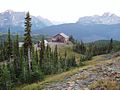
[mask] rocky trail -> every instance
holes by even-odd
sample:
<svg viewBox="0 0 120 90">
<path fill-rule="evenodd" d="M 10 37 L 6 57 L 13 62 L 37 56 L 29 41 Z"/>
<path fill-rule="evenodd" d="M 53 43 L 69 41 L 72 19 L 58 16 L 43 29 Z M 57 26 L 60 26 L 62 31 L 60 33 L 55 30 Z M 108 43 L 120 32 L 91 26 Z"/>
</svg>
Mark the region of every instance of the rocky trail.
<svg viewBox="0 0 120 90">
<path fill-rule="evenodd" d="M 65 77 L 63 81 L 54 82 L 44 87 L 44 90 L 108 90 L 109 87 L 108 87 L 104 85 L 105 86 L 100 86 L 100 84 L 101 82 L 102 84 L 107 81 L 109 81 L 105 84 L 108 84 L 108 82 L 113 82 L 113 85 L 116 85 L 116 82 L 118 86 L 114 86 L 116 87 L 112 89 L 112 88 L 109 90 L 120 90 L 120 58 L 116 57 L 118 58 L 112 58 L 109 56 L 104 57 L 108 60 L 108 62 L 102 63 L 103 64 L 98 64 L 94 66 L 92 66 L 88 68 L 81 70 L 73 75 L 66 77 Z M 96 83 L 100 83 L 99 84 L 98 87 Z M 105 87 L 108 89 L 103 88 Z M 95 84 L 96 86 L 94 86 Z M 110 63 L 109 61 L 110 60 Z"/>
</svg>

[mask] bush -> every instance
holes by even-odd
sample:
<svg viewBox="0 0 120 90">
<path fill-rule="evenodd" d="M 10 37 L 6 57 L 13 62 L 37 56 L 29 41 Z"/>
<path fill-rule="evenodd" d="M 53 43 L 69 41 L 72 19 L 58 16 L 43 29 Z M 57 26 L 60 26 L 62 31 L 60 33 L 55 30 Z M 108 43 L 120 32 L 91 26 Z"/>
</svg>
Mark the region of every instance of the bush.
<svg viewBox="0 0 120 90">
<path fill-rule="evenodd" d="M 34 82 L 39 80 L 43 80 L 44 79 L 44 75 L 41 70 L 38 70 L 33 72 L 32 71 L 31 80 L 32 78 L 31 82 Z"/>
<path fill-rule="evenodd" d="M 85 56 L 80 56 L 80 58 L 79 65 L 81 66 L 85 65 L 84 64 L 85 59 L 86 61 Z"/>
</svg>

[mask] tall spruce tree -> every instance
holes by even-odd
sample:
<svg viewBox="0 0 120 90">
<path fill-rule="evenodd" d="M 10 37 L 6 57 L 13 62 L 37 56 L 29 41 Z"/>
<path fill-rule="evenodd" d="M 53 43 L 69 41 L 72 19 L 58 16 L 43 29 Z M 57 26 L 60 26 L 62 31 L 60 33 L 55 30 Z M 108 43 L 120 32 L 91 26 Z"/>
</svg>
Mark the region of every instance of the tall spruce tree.
<svg viewBox="0 0 120 90">
<path fill-rule="evenodd" d="M 31 51 L 32 45 L 31 32 L 31 18 L 29 12 L 27 12 L 25 19 L 25 28 L 24 41 L 24 54 L 26 58 L 27 59 L 28 59 L 29 72 L 31 72 Z"/>
<path fill-rule="evenodd" d="M 44 41 L 44 37 L 42 37 L 42 39 L 40 47 L 41 48 L 40 51 L 40 62 L 39 63 L 41 68 L 42 66 L 44 57 L 45 47 Z"/>
<path fill-rule="evenodd" d="M 11 90 L 12 88 L 12 82 L 10 72 L 8 68 L 7 64 L 3 64 L 1 70 L 1 79 L 0 90 Z"/>
<path fill-rule="evenodd" d="M 84 54 L 86 50 L 85 46 L 82 40 L 81 41 L 81 53 Z"/>
<path fill-rule="evenodd" d="M 55 74 L 58 70 L 58 50 L 57 45 L 55 45 L 54 56 L 54 62 Z"/>
<path fill-rule="evenodd" d="M 0 62 L 3 61 L 4 61 L 4 46 L 2 41 L 1 39 L 0 46 Z"/>
<path fill-rule="evenodd" d="M 108 53 L 110 53 L 112 51 L 113 47 L 113 39 L 111 38 L 108 48 Z"/>
<path fill-rule="evenodd" d="M 6 51 L 8 59 L 9 62 L 11 60 L 12 50 L 12 43 L 10 31 L 10 27 L 8 30 L 8 33 L 6 43 Z"/>
<path fill-rule="evenodd" d="M 20 63 L 20 59 L 19 46 L 19 40 L 18 42 L 19 37 L 17 33 L 15 40 L 14 41 L 14 55 L 13 53 L 14 57 L 14 66 L 16 74 L 17 77 L 19 75 Z"/>
</svg>

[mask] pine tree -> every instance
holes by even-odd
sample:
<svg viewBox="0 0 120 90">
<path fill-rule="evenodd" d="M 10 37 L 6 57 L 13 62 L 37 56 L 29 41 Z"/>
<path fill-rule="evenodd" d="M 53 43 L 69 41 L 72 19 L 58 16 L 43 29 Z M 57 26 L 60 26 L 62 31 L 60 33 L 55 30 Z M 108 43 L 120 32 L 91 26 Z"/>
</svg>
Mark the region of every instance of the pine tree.
<svg viewBox="0 0 120 90">
<path fill-rule="evenodd" d="M 53 69 L 55 69 L 54 64 L 54 54 L 51 50 L 50 55 L 50 68 L 51 74 L 54 74 L 55 70 Z"/>
<path fill-rule="evenodd" d="M 80 54 L 80 58 L 79 65 L 82 66 L 84 65 L 85 57 L 81 55 Z"/>
<path fill-rule="evenodd" d="M 31 52 L 32 44 L 31 33 L 30 35 L 31 31 L 31 20 L 29 12 L 27 12 L 25 19 L 25 28 L 24 41 L 24 54 L 26 59 L 28 59 L 29 72 L 31 72 Z"/>
<path fill-rule="evenodd" d="M 65 60 L 67 56 L 67 51 L 65 49 L 64 57 L 65 55 Z"/>
<path fill-rule="evenodd" d="M 39 64 L 38 52 L 36 49 L 34 57 L 36 61 L 37 64 Z"/>
<path fill-rule="evenodd" d="M 20 59 L 19 46 L 19 40 L 18 42 L 19 37 L 17 33 L 16 38 L 14 41 L 14 55 L 13 53 L 14 57 L 14 67 L 16 75 L 17 77 L 20 73 L 19 74 L 20 69 L 19 71 L 20 67 Z"/>
<path fill-rule="evenodd" d="M 40 68 L 37 62 L 35 61 L 37 60 L 32 60 L 32 73 L 31 82 L 35 82 L 36 81 L 41 80 L 45 77 L 44 76 L 41 69 Z"/>
<path fill-rule="evenodd" d="M 73 67 L 77 66 L 75 56 L 75 54 L 72 58 L 71 67 Z"/>
<path fill-rule="evenodd" d="M 81 41 L 81 53 L 84 54 L 86 50 L 85 46 L 82 40 Z"/>
<path fill-rule="evenodd" d="M 55 74 L 58 70 L 58 50 L 57 45 L 55 45 L 54 56 L 54 62 Z"/>
<path fill-rule="evenodd" d="M 12 86 L 12 82 L 10 72 L 6 64 L 3 65 L 1 71 L 2 69 L 1 74 L 1 81 L 2 81 L 0 86 L 0 90 L 11 90 Z"/>
<path fill-rule="evenodd" d="M 69 37 L 69 41 L 70 41 L 74 44 L 75 44 L 75 40 L 71 34 Z"/>
<path fill-rule="evenodd" d="M 2 40 L 1 39 L 0 46 L 0 62 L 3 61 L 4 61 L 4 48 Z"/>
<path fill-rule="evenodd" d="M 41 68 L 42 66 L 42 65 L 44 62 L 43 63 L 45 49 L 44 38 L 43 36 L 42 39 L 40 47 L 41 48 L 40 51 L 40 64 L 39 62 L 40 66 Z"/>
<path fill-rule="evenodd" d="M 61 60 L 63 60 L 63 64 L 62 64 L 64 68 L 62 69 L 66 71 L 67 69 L 67 52 L 66 49 L 64 54 L 65 58 Z"/>
<path fill-rule="evenodd" d="M 7 54 L 5 44 L 5 40 L 3 43 L 2 55 L 3 61 L 6 60 L 7 60 Z"/>
<path fill-rule="evenodd" d="M 80 41 L 82 42 L 78 42 L 74 45 L 73 50 L 79 53 L 84 54 L 86 52 L 86 48 L 82 40 Z"/>
<path fill-rule="evenodd" d="M 20 77 L 19 77 L 21 82 L 24 83 L 28 83 L 30 81 L 29 74 L 30 74 L 28 70 L 28 66 L 27 62 L 23 56 L 21 57 L 20 58 L 20 66 L 21 68 L 20 73 Z"/>
<path fill-rule="evenodd" d="M 55 46 L 54 55 L 56 63 L 58 59 L 58 49 L 56 44 Z"/>
<path fill-rule="evenodd" d="M 14 63 L 12 62 L 8 63 L 7 62 L 8 71 L 10 71 L 11 79 L 12 82 L 17 82 L 16 74 L 14 66 Z"/>
<path fill-rule="evenodd" d="M 113 47 L 113 39 L 111 38 L 108 48 L 108 53 L 110 53 L 112 51 Z"/>
<path fill-rule="evenodd" d="M 6 45 L 6 50 L 8 61 L 12 60 L 11 59 L 12 51 L 12 43 L 10 31 L 10 27 L 8 30 L 7 40 L 6 43 L 5 47 Z"/>
</svg>

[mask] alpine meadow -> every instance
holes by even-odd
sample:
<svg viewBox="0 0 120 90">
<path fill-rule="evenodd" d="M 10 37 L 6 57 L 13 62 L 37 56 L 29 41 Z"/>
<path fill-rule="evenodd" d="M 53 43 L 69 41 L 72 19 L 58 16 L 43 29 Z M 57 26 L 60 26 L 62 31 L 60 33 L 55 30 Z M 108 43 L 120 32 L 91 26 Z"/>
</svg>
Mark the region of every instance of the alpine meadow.
<svg viewBox="0 0 120 90">
<path fill-rule="evenodd" d="M 116 2 L 113 0 L 110 1 L 106 0 L 59 0 L 30 0 L 22 0 L 18 1 L 14 0 L 9 1 L 7 0 L 1 0 L 0 3 L 0 90 L 120 90 L 120 11 L 119 13 L 120 4 L 119 6 L 120 1 L 116 0 Z"/>
</svg>

